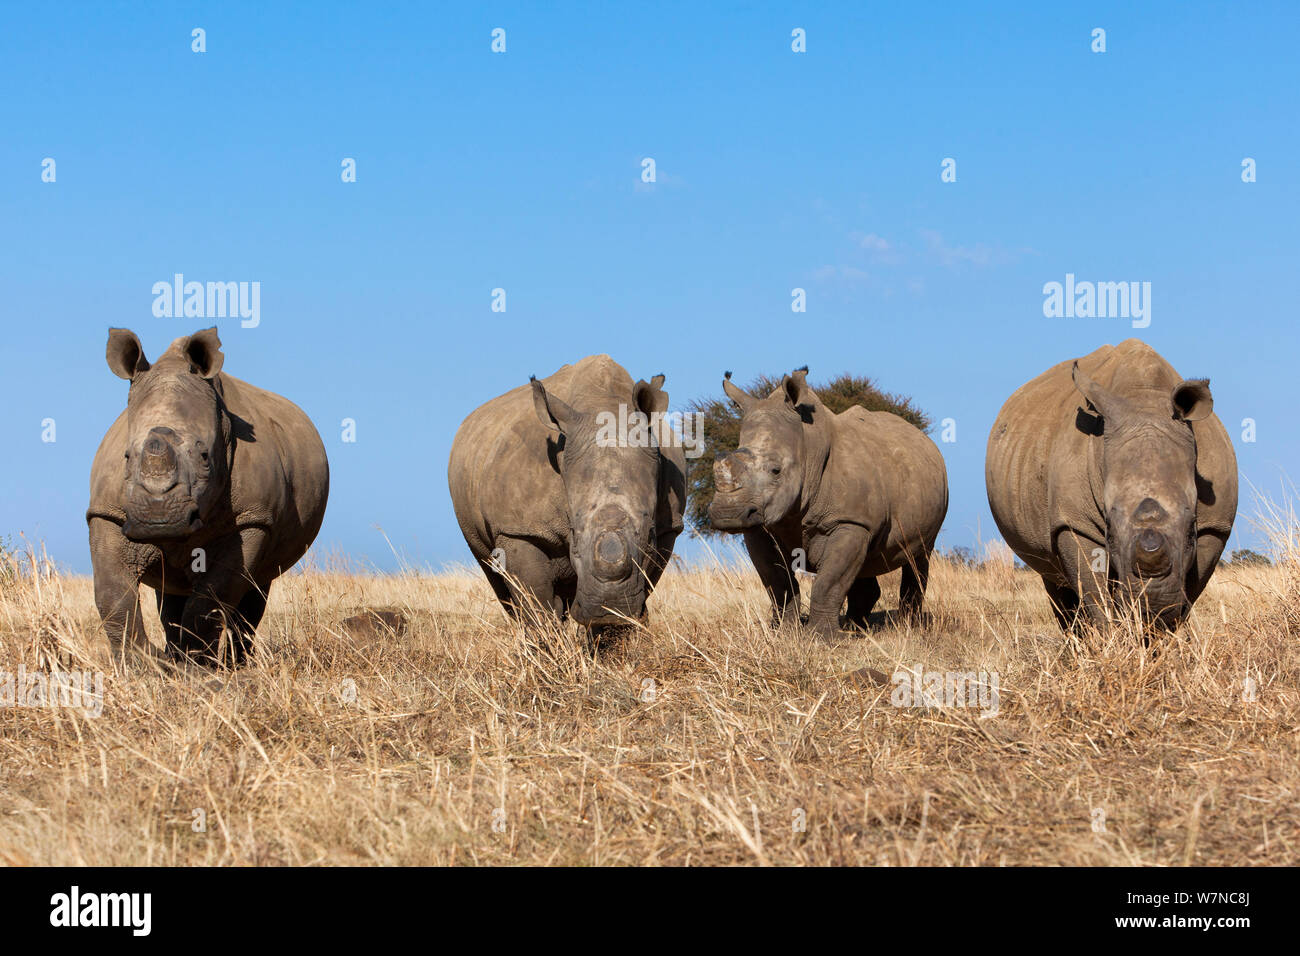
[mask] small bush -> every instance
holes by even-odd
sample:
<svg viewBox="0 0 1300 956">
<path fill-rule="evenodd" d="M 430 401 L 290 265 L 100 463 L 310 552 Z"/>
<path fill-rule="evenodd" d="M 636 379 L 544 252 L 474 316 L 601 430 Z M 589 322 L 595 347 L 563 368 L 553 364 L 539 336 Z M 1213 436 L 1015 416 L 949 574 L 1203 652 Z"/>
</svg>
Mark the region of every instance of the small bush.
<svg viewBox="0 0 1300 956">
<path fill-rule="evenodd" d="M 1232 564 L 1240 566 L 1252 566 L 1271 567 L 1272 563 L 1268 557 L 1250 549 L 1237 549 L 1232 552 Z"/>
</svg>

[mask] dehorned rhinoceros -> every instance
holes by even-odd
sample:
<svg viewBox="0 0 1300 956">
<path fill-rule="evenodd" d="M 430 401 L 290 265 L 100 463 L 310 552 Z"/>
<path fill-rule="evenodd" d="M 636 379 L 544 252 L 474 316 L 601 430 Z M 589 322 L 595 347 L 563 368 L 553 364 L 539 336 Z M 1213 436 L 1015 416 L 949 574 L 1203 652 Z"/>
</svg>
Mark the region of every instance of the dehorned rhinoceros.
<svg viewBox="0 0 1300 956">
<path fill-rule="evenodd" d="M 767 398 L 756 398 L 733 385 L 727 372 L 723 388 L 743 414 L 738 449 L 714 463 L 715 496 L 709 510 L 710 524 L 720 531 L 742 532 L 748 552 L 773 604 L 774 624 L 799 611 L 799 586 L 794 572 L 800 567 L 817 574 L 811 596 L 809 626 L 825 637 L 837 633 L 841 608 L 847 596 L 849 624 L 863 627 L 881 593 L 877 576 L 901 568 L 900 609 L 908 617 L 919 618 L 928 577 L 929 561 L 948 503 L 946 468 L 937 446 L 923 432 L 897 415 L 854 407 L 834 415 L 806 383 L 806 367 L 786 376 Z"/>
<path fill-rule="evenodd" d="M 986 484 L 991 511 L 1006 542 L 1027 565 L 1040 574 L 1061 626 L 1068 627 L 1077 622 L 1080 605 L 1094 623 L 1106 623 L 1115 596 L 1139 597 L 1145 623 L 1176 628 L 1208 582 L 1231 531 L 1237 504 L 1237 464 L 1225 427 L 1213 413 L 1208 380 L 1184 380 L 1159 354 L 1139 340 L 1130 339 L 1114 347 L 1107 345 L 1082 358 L 1060 363 L 1018 389 L 1005 403 L 990 433 L 986 461 Z"/>
<path fill-rule="evenodd" d="M 322 524 L 328 492 L 328 465 L 322 441 L 308 417 L 289 400 L 222 373 L 224 358 L 216 327 L 177 340 L 153 363 L 148 362 L 137 335 L 125 329 L 110 329 L 106 357 L 111 371 L 130 382 L 126 409 L 113 423 L 99 447 L 92 466 L 90 504 L 87 514 L 96 603 L 115 656 L 125 648 L 147 652 L 149 646 L 140 617 L 139 588 L 141 581 L 155 590 L 169 652 L 208 662 L 244 659 L 264 612 L 271 582 L 305 553 Z"/>
<path fill-rule="evenodd" d="M 682 529 L 685 494 L 685 458 L 679 439 L 663 417 L 669 404 L 661 375 L 634 383 L 625 369 L 604 354 L 566 365 L 541 381 L 535 379 L 480 406 L 460 424 L 449 455 L 448 481 L 456 517 L 466 541 L 507 613 L 519 616 L 528 595 L 563 617 L 566 613 L 593 631 L 644 614 L 647 595 L 656 585 Z"/>
</svg>

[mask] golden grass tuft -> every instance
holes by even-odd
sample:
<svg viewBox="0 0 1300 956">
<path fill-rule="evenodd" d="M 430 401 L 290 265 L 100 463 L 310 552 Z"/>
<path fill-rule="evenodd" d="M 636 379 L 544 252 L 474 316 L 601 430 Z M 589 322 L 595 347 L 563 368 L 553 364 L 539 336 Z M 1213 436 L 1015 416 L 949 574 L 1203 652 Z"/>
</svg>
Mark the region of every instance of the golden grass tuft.
<svg viewBox="0 0 1300 956">
<path fill-rule="evenodd" d="M 749 567 L 672 566 L 651 602 L 649 623 L 590 658 L 571 627 L 525 632 L 506 620 L 477 571 L 380 576 L 309 570 L 277 582 L 254 663 L 241 670 L 168 673 L 143 664 L 105 676 L 103 714 L 94 718 L 75 708 L 0 707 L 0 862 L 64 865 L 473 864 L 1083 865 L 1296 864 L 1300 849 L 1300 560 L 1291 547 L 1278 567 L 1222 570 L 1179 635 L 1148 648 L 1124 629 L 1073 642 L 1058 631 L 1037 578 L 991 553 L 980 569 L 935 562 L 927 604 L 933 620 L 919 630 L 885 616 L 872 632 L 825 645 L 797 632 L 768 630 L 766 601 Z M 0 588 L 0 670 L 108 669 L 89 579 L 62 575 L 31 554 Z M 995 717 L 970 708 L 912 709 L 891 706 L 891 687 L 876 688 L 848 676 L 864 667 L 997 673 L 1000 703 Z M 882 604 L 896 606 L 897 576 L 889 577 Z M 356 624 L 370 607 L 400 615 Z"/>
</svg>

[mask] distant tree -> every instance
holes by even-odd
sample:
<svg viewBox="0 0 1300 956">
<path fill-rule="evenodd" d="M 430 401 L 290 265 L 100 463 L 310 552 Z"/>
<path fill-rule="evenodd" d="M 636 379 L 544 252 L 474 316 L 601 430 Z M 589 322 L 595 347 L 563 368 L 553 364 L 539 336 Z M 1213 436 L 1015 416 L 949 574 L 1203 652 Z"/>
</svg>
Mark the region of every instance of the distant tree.
<svg viewBox="0 0 1300 956">
<path fill-rule="evenodd" d="M 741 416 L 731 401 L 724 396 L 694 400 L 688 407 L 689 412 L 703 415 L 703 450 L 700 456 L 688 462 L 688 491 L 687 524 L 699 534 L 712 535 L 717 533 L 710 527 L 707 514 L 714 495 L 713 466 L 719 453 L 729 453 L 738 447 Z M 915 406 L 911 398 L 881 391 L 870 378 L 845 373 L 822 384 L 809 384 L 829 410 L 837 414 L 857 404 L 870 411 L 886 411 L 900 416 L 923 431 L 930 431 L 931 418 Z M 744 390 L 757 397 L 766 397 L 780 385 L 782 376 L 762 375 Z"/>
<path fill-rule="evenodd" d="M 1271 567 L 1272 563 L 1269 558 L 1250 549 L 1237 549 L 1232 552 L 1232 564 L 1242 566 L 1260 566 Z"/>
<path fill-rule="evenodd" d="M 973 549 L 966 546 L 955 546 L 942 555 L 944 558 L 957 566 L 973 568 L 978 566 L 980 562 L 978 560 Z"/>
</svg>

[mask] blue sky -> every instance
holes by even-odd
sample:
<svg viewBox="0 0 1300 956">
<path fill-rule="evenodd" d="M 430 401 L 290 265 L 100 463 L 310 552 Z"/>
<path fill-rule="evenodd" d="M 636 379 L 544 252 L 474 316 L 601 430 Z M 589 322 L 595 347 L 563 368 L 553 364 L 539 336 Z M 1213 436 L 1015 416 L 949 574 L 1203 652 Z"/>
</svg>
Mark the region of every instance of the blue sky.
<svg viewBox="0 0 1300 956">
<path fill-rule="evenodd" d="M 1300 7 L 1294 4 L 587 4 L 131 4 L 7 5 L 0 17 L 0 224 L 5 413 L 0 416 L 0 534 L 40 541 L 69 569 L 90 571 L 84 519 L 90 458 L 127 395 L 102 358 L 109 326 L 135 329 L 151 355 L 209 321 L 153 317 L 151 287 L 179 272 L 192 280 L 261 282 L 261 325 L 218 320 L 229 373 L 289 396 L 316 420 L 332 460 L 330 509 L 317 545 L 387 569 L 396 563 L 376 525 L 419 567 L 467 560 L 445 487 L 446 456 L 457 424 L 478 403 L 587 354 L 607 351 L 639 378 L 664 371 L 674 406 L 718 392 L 724 368 L 746 380 L 809 363 L 814 381 L 850 370 L 910 396 L 936 419 L 955 418 L 958 440 L 942 444 L 952 491 L 943 547 L 995 536 L 982 481 L 987 431 L 1007 395 L 1051 364 L 1137 334 L 1188 376 L 1208 376 L 1246 479 L 1272 493 L 1300 473 L 1300 427 L 1293 412 L 1300 165 L 1296 60 Z M 1152 283 L 1151 326 L 1139 330 L 1123 318 L 1044 318 L 1042 286 L 1069 273 L 1090 280 Z M 1255 545 L 1246 486 L 1233 547 Z M 357 183 L 340 182 L 343 157 L 357 160 Z M 807 289 L 807 313 L 791 313 L 794 287 Z M 655 159 L 658 182 L 641 183 L 642 158 Z M 957 182 L 940 182 L 941 160 L 956 159 Z M 491 312 L 491 290 L 506 289 L 507 312 Z M 192 28 L 205 29 L 207 53 L 191 52 Z M 806 30 L 807 53 L 791 52 L 793 28 Z M 1257 441 L 1240 442 L 1243 418 L 1256 420 Z M 41 182 L 43 158 L 56 159 L 56 183 Z M 1257 161 L 1257 182 L 1241 182 L 1244 157 Z M 343 418 L 357 421 L 357 442 L 341 441 Z M 506 53 L 490 51 L 495 27 L 506 29 Z M 1090 51 L 1095 27 L 1106 29 L 1106 53 Z M 41 442 L 43 419 L 55 419 L 57 441 Z"/>
</svg>

